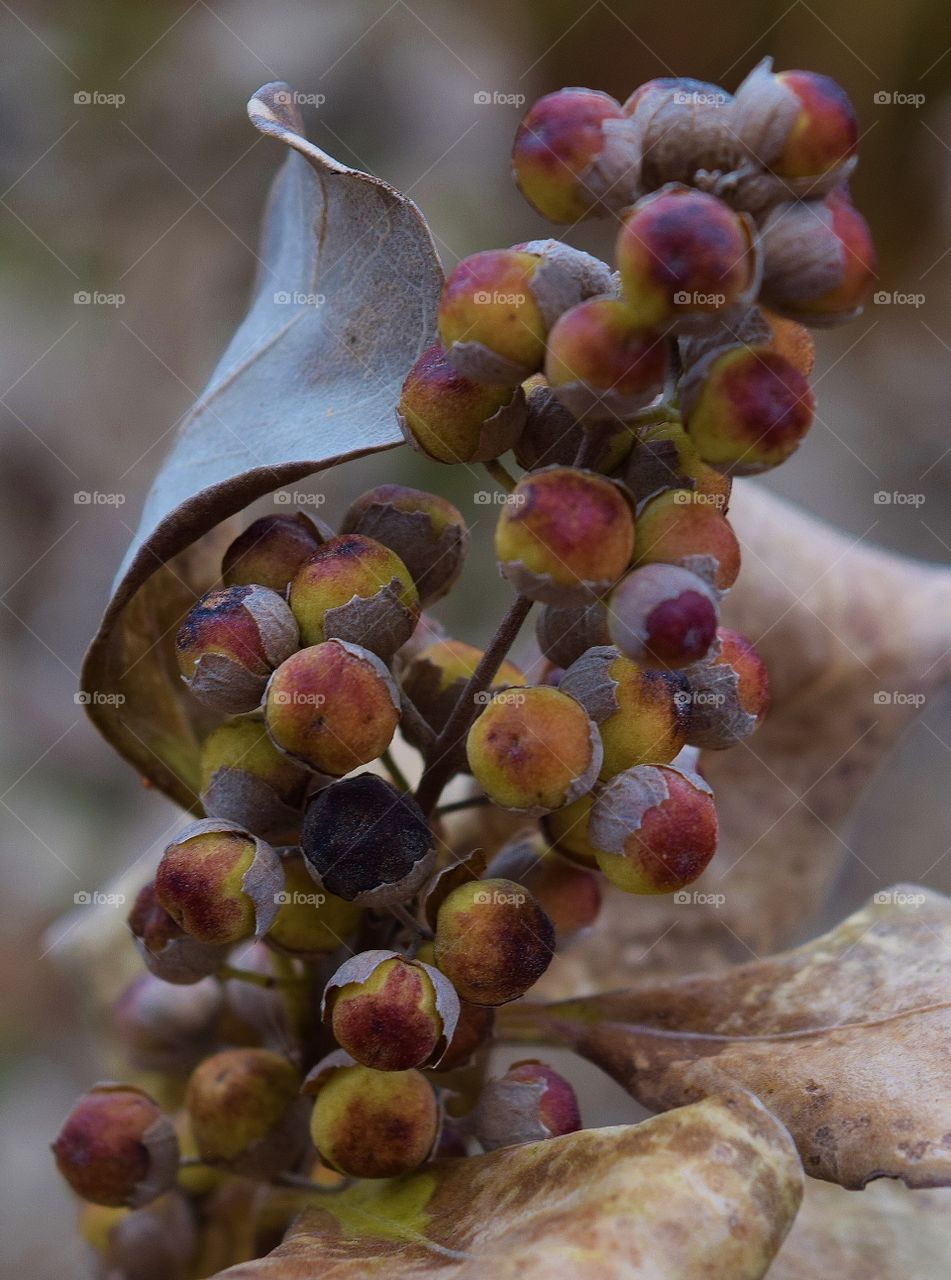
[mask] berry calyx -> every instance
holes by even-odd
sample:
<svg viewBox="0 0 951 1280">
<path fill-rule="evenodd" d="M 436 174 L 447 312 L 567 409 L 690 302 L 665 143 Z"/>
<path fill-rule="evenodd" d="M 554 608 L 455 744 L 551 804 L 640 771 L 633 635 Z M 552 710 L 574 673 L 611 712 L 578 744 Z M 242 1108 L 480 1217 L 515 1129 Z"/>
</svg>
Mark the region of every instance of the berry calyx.
<svg viewBox="0 0 951 1280">
<path fill-rule="evenodd" d="M 574 1132 L 581 1128 L 581 1116 L 575 1091 L 566 1079 L 546 1064 L 534 1059 L 513 1063 L 502 1077 L 490 1081 L 484 1086 L 472 1115 L 473 1130 L 484 1149 L 488 1151 L 523 1143 L 539 1141 Z"/>
<path fill-rule="evenodd" d="M 222 724 L 210 733 L 201 746 L 201 801 L 207 816 L 225 819 L 265 838 L 292 833 L 298 825 L 310 772 L 273 746 L 261 721 L 251 718 L 241 718 Z"/>
<path fill-rule="evenodd" d="M 361 908 L 326 891 L 319 891 L 302 857 L 295 854 L 283 859 L 284 887 L 277 912 L 265 937 L 268 945 L 288 955 L 312 958 L 333 952 L 346 945 L 362 918 Z"/>
<path fill-rule="evenodd" d="M 720 750 L 732 747 L 755 731 L 765 717 L 769 704 L 769 685 L 766 667 L 752 643 L 738 632 L 721 627 L 717 633 L 716 649 L 705 662 L 687 671 L 691 694 L 691 719 L 687 742 L 699 748 Z"/>
</svg>

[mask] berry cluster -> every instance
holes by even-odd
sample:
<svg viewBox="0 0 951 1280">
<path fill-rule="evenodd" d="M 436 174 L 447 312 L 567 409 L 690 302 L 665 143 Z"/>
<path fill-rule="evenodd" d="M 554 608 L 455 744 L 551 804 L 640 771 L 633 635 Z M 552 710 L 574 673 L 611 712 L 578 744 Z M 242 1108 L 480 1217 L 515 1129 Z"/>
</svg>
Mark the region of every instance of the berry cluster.
<svg viewBox="0 0 951 1280">
<path fill-rule="evenodd" d="M 687 79 L 643 84 L 623 106 L 601 92 L 569 88 L 538 100 L 517 129 L 514 178 L 531 205 L 556 223 L 603 215 L 617 219 L 616 269 L 554 239 L 469 256 L 446 279 L 438 315 L 438 337 L 407 374 L 396 414 L 408 442 L 438 463 L 484 464 L 505 490 L 494 553 L 515 600 L 485 652 L 448 635 L 426 609 L 453 589 L 470 541 L 462 514 L 442 497 L 389 483 L 361 495 L 335 530 L 299 514 L 258 518 L 226 550 L 218 585 L 192 607 L 176 636 L 177 663 L 188 691 L 218 722 L 201 745 L 201 817 L 173 840 L 128 919 L 150 973 L 124 993 L 116 1020 L 136 1063 L 159 1075 L 175 1119 L 136 1086 L 98 1086 L 75 1107 L 54 1147 L 59 1168 L 92 1204 L 134 1211 L 172 1189 L 195 1200 L 230 1175 L 270 1180 L 392 1177 L 430 1159 L 570 1132 L 581 1124 L 571 1087 L 544 1063 L 523 1062 L 488 1084 L 482 1079 L 496 1008 L 520 997 L 543 975 L 557 949 L 597 920 L 603 877 L 629 894 L 668 894 L 696 880 L 715 853 L 718 823 L 711 790 L 696 770 L 697 751 L 727 749 L 753 733 L 768 710 L 767 672 L 751 643 L 720 624 L 720 603 L 740 573 L 740 548 L 727 516 L 732 478 L 772 468 L 793 453 L 812 421 L 810 324 L 834 324 L 856 313 L 874 268 L 869 234 L 844 185 L 855 160 L 856 122 L 842 91 L 824 77 L 762 64 L 734 94 Z M 522 819 L 516 835 L 494 854 L 450 855 L 445 816 L 461 803 L 490 804 Z M 508 648 L 535 602 L 540 660 L 533 680 L 505 659 Z M 422 755 L 422 780 L 413 792 L 388 750 L 397 732 Z M 447 781 L 468 773 L 473 799 L 438 808 Z M 516 481 L 498 459 L 511 450 L 524 473 Z"/>
</svg>

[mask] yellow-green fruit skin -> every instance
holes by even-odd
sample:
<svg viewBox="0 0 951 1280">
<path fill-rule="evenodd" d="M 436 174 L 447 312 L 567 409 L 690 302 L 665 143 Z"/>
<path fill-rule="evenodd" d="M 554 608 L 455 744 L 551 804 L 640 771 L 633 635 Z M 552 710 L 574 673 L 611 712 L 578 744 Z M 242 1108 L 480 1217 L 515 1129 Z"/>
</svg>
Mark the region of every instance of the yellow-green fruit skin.
<svg viewBox="0 0 951 1280">
<path fill-rule="evenodd" d="M 588 826 L 591 810 L 595 797 L 594 792 L 589 792 L 572 803 L 545 816 L 542 821 L 543 832 L 553 848 L 565 857 L 581 866 L 593 869 L 598 867 L 598 851 L 588 838 Z"/>
<path fill-rule="evenodd" d="M 222 1051 L 201 1063 L 189 1079 L 185 1100 L 194 1139 L 202 1158 L 213 1163 L 227 1163 L 235 1160 L 266 1139 L 278 1128 L 299 1092 L 300 1080 L 298 1072 L 286 1058 L 265 1049 L 243 1048 Z"/>
<path fill-rule="evenodd" d="M 350 534 L 328 540 L 299 569 L 290 586 L 289 605 L 299 626 L 302 646 L 313 646 L 327 640 L 326 613 L 349 604 L 353 598 L 369 599 L 396 582 L 396 600 L 411 616 L 414 625 L 419 611 L 418 593 L 409 571 L 397 555 L 381 543 L 358 534 Z M 374 648 L 365 639 L 366 648 Z"/>
<path fill-rule="evenodd" d="M 158 867 L 155 884 L 157 899 L 179 927 L 192 937 L 202 942 L 218 945 L 232 944 L 252 936 L 256 925 L 255 903 L 243 889 L 243 879 L 255 858 L 255 843 L 247 836 L 232 830 L 199 834 L 168 847 Z"/>
<path fill-rule="evenodd" d="M 523 370 L 525 376 L 540 369 L 544 358 L 547 325 L 531 291 L 531 280 L 541 261 L 537 255 L 513 250 L 487 250 L 461 260 L 446 280 L 439 307 L 438 330 L 444 349 L 450 352 L 454 344 L 478 343 Z"/>
<path fill-rule="evenodd" d="M 307 870 L 301 857 L 293 856 L 283 861 L 285 884 L 282 903 L 266 936 L 266 941 L 286 953 L 305 956 L 331 953 L 344 946 L 359 924 L 362 914 L 361 908 L 319 888 Z"/>
<path fill-rule="evenodd" d="M 435 1093 L 426 1078 L 418 1071 L 382 1072 L 356 1064 L 333 1071 L 316 1096 L 310 1123 L 311 1137 L 322 1159 L 339 1172 L 362 1178 L 386 1178 L 412 1172 L 428 1158 L 437 1137 L 438 1111 Z"/>
</svg>

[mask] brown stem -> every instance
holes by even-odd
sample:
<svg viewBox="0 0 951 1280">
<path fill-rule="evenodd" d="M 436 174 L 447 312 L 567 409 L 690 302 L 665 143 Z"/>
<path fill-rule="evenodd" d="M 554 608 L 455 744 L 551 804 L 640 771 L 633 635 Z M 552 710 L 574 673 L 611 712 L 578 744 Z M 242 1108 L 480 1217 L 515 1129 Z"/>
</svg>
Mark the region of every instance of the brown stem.
<svg viewBox="0 0 951 1280">
<path fill-rule="evenodd" d="M 292 977 L 276 977 L 227 965 L 220 966 L 215 975 L 221 980 L 238 980 L 267 989 L 275 989 L 306 985 L 307 979 L 296 975 Z"/>
<path fill-rule="evenodd" d="M 440 806 L 435 812 L 435 816 L 439 817 L 470 808 L 480 806 L 487 806 L 493 803 L 487 795 L 476 795 Z"/>
<path fill-rule="evenodd" d="M 428 751 L 436 739 L 436 734 L 432 727 L 402 688 L 400 692 L 401 702 L 401 717 L 412 730 L 417 742 L 421 743 L 423 750 Z"/>
<path fill-rule="evenodd" d="M 479 710 L 475 697 L 487 689 L 505 658 L 532 606 L 533 601 L 517 595 L 511 603 L 494 636 L 457 701 L 444 728 L 437 738 L 427 756 L 427 763 L 416 794 L 416 799 L 425 814 L 430 814 L 454 769 L 454 748 L 462 736 L 466 733 Z"/>
<path fill-rule="evenodd" d="M 515 489 L 517 483 L 502 463 L 496 459 L 488 461 L 484 465 L 486 470 L 505 492 L 510 493 Z"/>
</svg>

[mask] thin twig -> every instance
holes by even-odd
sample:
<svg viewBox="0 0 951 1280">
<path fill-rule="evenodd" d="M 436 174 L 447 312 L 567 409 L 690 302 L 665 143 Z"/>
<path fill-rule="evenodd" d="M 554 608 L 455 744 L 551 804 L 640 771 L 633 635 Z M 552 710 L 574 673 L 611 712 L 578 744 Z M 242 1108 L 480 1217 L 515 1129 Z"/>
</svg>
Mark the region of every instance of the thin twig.
<svg viewBox="0 0 951 1280">
<path fill-rule="evenodd" d="M 390 749 L 388 748 L 380 758 L 383 765 L 389 773 L 394 783 L 404 792 L 410 792 L 412 788 L 406 776 L 396 761 Z"/>
<path fill-rule="evenodd" d="M 439 817 L 470 808 L 480 806 L 487 806 L 493 803 L 487 795 L 478 795 L 448 803 L 439 807 L 435 811 L 435 816 Z"/>
<path fill-rule="evenodd" d="M 517 482 L 502 463 L 496 459 L 488 461 L 484 465 L 486 470 L 505 492 L 510 493 L 515 489 Z"/>
</svg>

